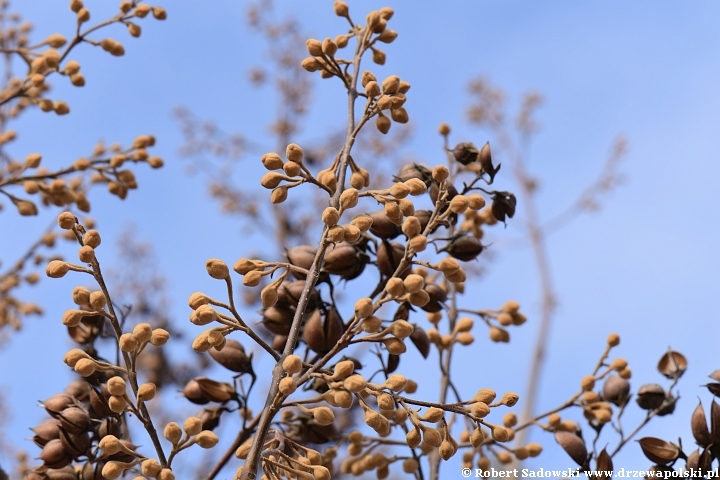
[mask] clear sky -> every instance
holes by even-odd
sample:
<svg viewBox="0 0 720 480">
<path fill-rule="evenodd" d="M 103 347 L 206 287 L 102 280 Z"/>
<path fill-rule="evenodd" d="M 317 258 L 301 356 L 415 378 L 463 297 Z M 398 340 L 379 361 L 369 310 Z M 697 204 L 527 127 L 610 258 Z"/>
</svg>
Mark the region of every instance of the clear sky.
<svg viewBox="0 0 720 480">
<path fill-rule="evenodd" d="M 620 168 L 626 182 L 602 201 L 602 210 L 582 217 L 548 239 L 552 273 L 560 303 L 553 329 L 539 406 L 549 409 L 573 394 L 581 377 L 592 369 L 609 331 L 622 335 L 619 351 L 633 367 L 633 390 L 650 381 L 665 384 L 654 365 L 669 345 L 689 357 L 689 370 L 679 384 L 682 397 L 674 416 L 653 421 L 645 433 L 692 445 L 688 420 L 699 395 L 707 406 L 706 375 L 719 367 L 716 345 L 720 328 L 714 303 L 720 296 L 717 274 L 720 268 L 718 216 L 720 165 L 720 6 L 716 2 L 626 1 L 546 2 L 488 0 L 480 2 L 397 2 L 391 25 L 400 35 L 386 50 L 389 59 L 376 75 L 398 74 L 412 83 L 407 105 L 414 133 L 403 154 L 433 164 L 443 161 L 436 129 L 441 121 L 453 125 L 453 139 L 484 143 L 490 135 L 466 123 L 467 82 L 481 75 L 505 90 L 512 105 L 527 91 L 540 91 L 546 99 L 537 116 L 543 126 L 533 145 L 531 169 L 541 178 L 540 208 L 545 219 L 564 208 L 598 173 L 616 135 L 628 138 L 629 152 Z M 246 2 L 222 0 L 210 2 L 168 2 L 168 21 L 143 20 L 143 37 L 133 40 L 120 27 L 108 34 L 125 43 L 126 56 L 115 59 L 99 49 L 80 48 L 77 55 L 88 83 L 82 90 L 55 82 L 54 97 L 67 100 L 73 112 L 60 118 L 37 111 L 29 112 L 14 126 L 20 136 L 8 151 L 19 159 L 31 151 L 42 152 L 48 165 L 66 165 L 90 152 L 96 140 L 131 142 L 136 134 L 153 133 L 159 141 L 155 151 L 167 160 L 161 171 L 137 167 L 139 188 L 122 204 L 99 190 L 92 193 L 93 213 L 105 240 L 101 253 L 111 265 L 115 239 L 131 223 L 139 239 L 153 241 L 160 273 L 168 279 L 172 318 L 187 325 L 187 296 L 198 289 L 221 294 L 204 273 L 204 261 L 211 256 L 233 262 L 252 249 L 236 220 L 223 217 L 199 176 L 189 176 L 178 153 L 183 140 L 171 110 L 181 105 L 224 129 L 253 139 L 263 152 L 275 147 L 266 127 L 276 109 L 270 92 L 250 88 L 247 71 L 262 60 L 264 46 L 245 24 Z M 76 280 L 43 281 L 25 295 L 42 295 L 48 315 L 28 321 L 24 330 L 12 336 L 0 350 L 0 388 L 11 417 L 2 435 L 8 443 L 36 454 L 27 430 L 44 416 L 34 403 L 62 389 L 71 375 L 60 359 L 69 347 L 60 320 Z M 477 309 L 498 306 L 511 297 L 521 302 L 530 320 L 514 332 L 510 346 L 478 341 L 472 349 L 461 350 L 454 364 L 467 375 L 467 391 L 483 387 L 522 392 L 539 311 L 539 287 L 530 249 L 502 249 L 502 238 L 518 235 L 511 223 L 505 232 L 496 232 L 497 252 L 489 273 L 467 296 Z M 344 123 L 345 108 L 338 84 L 317 82 L 311 114 L 296 142 L 316 138 Z M 346 24 L 332 14 L 331 1 L 317 2 L 277 2 L 278 16 L 294 15 L 309 34 L 318 39 L 344 32 Z M 46 210 L 37 219 L 20 219 L 6 207 L 0 216 L 0 252 L 7 265 L 58 212 Z M 34 23 L 36 40 L 56 31 L 70 36 L 74 19 L 65 2 L 18 0 L 11 5 Z M 565 468 L 572 464 L 549 436 L 537 431 L 530 437 L 548 446 L 546 453 L 529 466 Z M 633 442 L 617 458 L 615 467 L 644 468 L 649 465 Z M 350 2 L 351 12 L 365 12 L 386 5 L 374 1 Z M 102 1 L 87 1 L 96 20 L 112 11 Z M 256 186 L 262 171 L 254 168 L 237 180 Z M 497 179 L 501 188 L 514 189 L 507 171 Z M 419 392 L 433 398 L 434 386 L 430 380 Z M 487 336 L 479 323 L 473 331 L 479 340 Z M 425 376 L 426 366 L 402 373 Z M 614 446 L 615 436 L 602 437 Z"/>
</svg>

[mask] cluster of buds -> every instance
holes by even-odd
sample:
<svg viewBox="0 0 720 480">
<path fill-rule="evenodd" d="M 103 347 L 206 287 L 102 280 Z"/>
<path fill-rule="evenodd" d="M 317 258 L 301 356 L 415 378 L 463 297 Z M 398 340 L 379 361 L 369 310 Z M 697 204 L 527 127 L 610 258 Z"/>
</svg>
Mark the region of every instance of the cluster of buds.
<svg viewBox="0 0 720 480">
<path fill-rule="evenodd" d="M 163 431 L 163 436 L 173 445 L 172 452 L 176 453 L 192 446 L 196 444 L 205 450 L 213 447 L 218 443 L 219 439 L 216 434 L 209 430 L 204 430 L 202 420 L 194 415 L 185 419 L 181 428 L 176 422 L 171 422 L 166 425 Z M 148 473 L 143 470 L 144 475 L 154 476 Z"/>
<path fill-rule="evenodd" d="M 267 444 L 268 449 L 273 453 L 262 458 L 262 469 L 269 478 L 280 478 L 284 477 L 313 480 L 331 480 L 333 468 L 332 461 L 335 455 L 335 449 L 328 449 L 326 455 L 322 455 L 317 451 L 302 445 L 288 437 L 284 437 L 281 444 L 279 439 L 270 440 Z M 315 417 L 320 417 L 323 421 L 327 421 L 330 410 L 325 407 L 319 407 L 319 409 L 307 409 L 300 407 L 304 410 L 315 412 L 304 416 L 312 418 L 311 422 L 316 422 Z M 251 438 L 239 447 L 235 453 L 237 458 L 246 459 L 251 447 Z M 242 466 L 237 471 L 237 479 L 241 474 Z M 286 410 L 286 417 L 291 418 L 290 412 Z"/>
<path fill-rule="evenodd" d="M 133 462 L 142 457 L 136 450 L 137 446 L 127 440 L 118 438 L 121 434 L 120 416 L 110 409 L 108 399 L 112 397 L 107 389 L 112 388 L 118 393 L 118 385 L 102 384 L 97 389 L 82 379 L 71 382 L 65 392 L 57 394 L 44 401 L 42 405 L 51 417 L 33 428 L 34 435 L 33 440 L 42 450 L 39 456 L 43 464 L 25 474 L 24 480 L 39 480 L 45 478 L 76 478 L 77 473 L 83 478 L 118 478 L 110 475 L 115 463 L 123 463 Z M 73 460 L 78 460 L 82 457 L 93 459 L 76 468 L 71 465 Z M 97 451 L 98 447 L 103 450 L 102 455 Z"/>
<path fill-rule="evenodd" d="M 292 143 L 286 147 L 286 157 L 288 161 L 284 162 L 278 154 L 273 152 L 265 154 L 261 158 L 263 165 L 269 172 L 263 176 L 260 183 L 265 188 L 272 190 L 271 197 L 272 204 L 279 204 L 283 202 L 287 199 L 289 189 L 309 181 L 316 181 L 303 162 L 304 152 L 299 145 Z M 281 169 L 283 173 L 276 172 Z M 282 181 L 287 183 L 281 185 Z"/>
<path fill-rule="evenodd" d="M 105 183 L 110 193 L 122 199 L 126 198 L 128 191 L 137 188 L 136 176 L 131 169 L 121 169 L 124 163 L 147 163 L 153 168 L 160 168 L 163 164 L 162 158 L 156 156 L 150 157 L 146 149 L 156 144 L 152 135 L 143 135 L 136 138 L 131 147 L 124 149 L 117 143 L 106 149 L 103 144 L 98 144 L 89 158 L 80 158 L 73 163 L 72 168 L 56 172 L 52 172 L 40 165 L 43 157 L 38 153 L 29 154 L 23 163 L 12 161 L 7 168 L 13 176 L 0 182 L 0 188 L 4 185 L 21 185 L 27 195 L 38 195 L 42 204 L 47 205 L 66 206 L 75 205 L 80 211 L 89 212 L 91 207 L 87 194 L 87 186 L 82 172 L 91 171 L 90 183 Z M 35 202 L 9 195 L 21 215 L 26 216 L 37 215 L 38 210 Z M 70 172 L 81 172 L 81 174 L 68 180 L 61 178 Z M 33 169 L 32 173 L 27 171 Z"/>
<path fill-rule="evenodd" d="M 391 128 L 392 121 L 402 124 L 408 123 L 409 119 L 408 113 L 403 106 L 407 100 L 405 95 L 410 88 L 410 84 L 406 81 L 402 80 L 396 75 L 387 76 L 379 85 L 377 79 L 370 71 L 364 71 L 361 79 L 361 83 L 365 90 L 365 94 L 368 100 L 367 114 L 376 116 L 375 127 L 383 134 L 387 134 Z M 382 111 L 390 111 L 390 119 Z"/>
<path fill-rule="evenodd" d="M 331 78 L 336 76 L 346 81 L 345 73 L 339 65 L 353 63 L 349 60 L 336 58 L 337 51 L 346 47 L 350 38 L 356 36 L 362 52 L 369 48 L 372 52 L 372 59 L 376 64 L 383 65 L 386 60 L 386 54 L 375 46 L 379 42 L 390 44 L 397 38 L 397 32 L 387 28 L 387 23 L 393 15 L 394 11 L 388 7 L 384 7 L 377 11 L 370 12 L 366 18 L 366 24 L 364 28 L 354 23 L 351 19 L 347 3 L 337 0 L 334 4 L 335 13 L 339 16 L 346 18 L 352 27 L 351 33 L 338 35 L 333 39 L 327 38 L 323 41 L 309 39 L 306 43 L 307 49 L 310 56 L 304 59 L 301 64 L 302 68 L 310 72 L 319 71 L 322 78 Z"/>
</svg>

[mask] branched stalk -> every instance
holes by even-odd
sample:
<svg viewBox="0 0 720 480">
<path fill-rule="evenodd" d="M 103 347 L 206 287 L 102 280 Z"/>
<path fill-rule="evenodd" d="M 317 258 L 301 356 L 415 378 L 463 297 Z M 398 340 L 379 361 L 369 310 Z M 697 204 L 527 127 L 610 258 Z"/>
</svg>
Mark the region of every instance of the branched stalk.
<svg viewBox="0 0 720 480">
<path fill-rule="evenodd" d="M 258 424 L 255 436 L 241 473 L 240 480 L 256 480 L 263 442 L 273 419 L 285 397 L 279 391 L 279 383 L 284 374 L 282 367 L 283 360 L 293 352 L 300 333 L 300 329 L 311 293 L 317 283 L 326 251 L 329 245 L 326 238 L 329 227 L 324 225 L 315 257 L 307 275 L 306 282 L 299 300 L 283 353 L 273 369 L 271 385 Z M 356 88 L 360 65 L 363 42 L 358 42 L 353 64 L 354 70 L 352 81 L 348 87 L 348 123 L 347 134 L 341 155 L 338 177 L 337 188 L 330 201 L 331 206 L 338 208 L 340 196 L 344 189 L 348 159 L 358 131 L 367 120 L 365 115 L 356 127 L 355 122 L 355 102 L 358 96 Z"/>
<path fill-rule="evenodd" d="M 91 263 L 93 276 L 107 300 L 107 304 L 110 315 L 109 319 L 118 342 L 123 333 L 111 299 L 109 291 L 106 285 L 101 271 L 99 262 L 94 258 Z M 150 437 L 157 454 L 159 462 L 164 469 L 168 464 L 160 440 L 146 406 L 143 402 L 139 402 L 138 406 L 141 414 L 139 418 Z M 134 369 L 130 355 L 126 352 L 122 352 L 123 359 L 126 366 L 128 379 L 134 394 L 137 399 L 138 389 L 137 374 Z M 75 232 L 78 240 L 82 240 L 76 228 Z"/>
</svg>

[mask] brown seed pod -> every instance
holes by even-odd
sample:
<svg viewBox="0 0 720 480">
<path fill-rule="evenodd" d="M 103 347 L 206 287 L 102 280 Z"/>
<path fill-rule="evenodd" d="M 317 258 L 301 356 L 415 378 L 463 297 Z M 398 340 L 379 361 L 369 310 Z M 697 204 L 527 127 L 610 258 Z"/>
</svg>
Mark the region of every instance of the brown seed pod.
<svg viewBox="0 0 720 480">
<path fill-rule="evenodd" d="M 640 387 L 638 391 L 636 400 L 640 408 L 647 410 L 654 410 L 660 407 L 665 400 L 666 394 L 663 388 L 657 384 L 645 384 Z"/>
<path fill-rule="evenodd" d="M 419 326 L 415 325 L 411 335 L 410 334 L 410 339 L 415 346 L 423 357 L 423 358 L 427 358 L 429 354 L 430 350 L 430 341 L 426 332 Z"/>
<path fill-rule="evenodd" d="M 39 446 L 42 447 L 46 445 L 51 440 L 60 438 L 60 426 L 61 424 L 59 420 L 51 418 L 44 421 L 35 427 L 31 429 L 34 433 L 33 441 Z"/>
<path fill-rule="evenodd" d="M 317 353 L 324 354 L 330 351 L 340 339 L 344 330 L 344 325 L 339 315 L 333 307 L 322 316 L 320 310 L 316 310 L 310 315 L 305 324 L 303 335 L 303 339 L 310 349 Z"/>
<path fill-rule="evenodd" d="M 555 435 L 556 440 L 567 454 L 579 465 L 583 466 L 587 460 L 588 454 L 585 444 L 582 439 L 573 433 L 562 431 L 557 431 Z"/>
<path fill-rule="evenodd" d="M 203 377 L 197 377 L 193 379 L 197 384 L 199 389 L 204 397 L 209 401 L 223 403 L 228 401 L 236 395 L 235 388 L 230 383 L 219 382 Z"/>
<path fill-rule="evenodd" d="M 437 202 L 439 194 L 439 186 L 437 182 L 432 182 L 429 188 L 429 193 L 433 206 Z M 445 200 L 450 201 L 459 193 L 452 183 L 448 183 L 447 188 L 447 196 Z"/>
<path fill-rule="evenodd" d="M 52 469 L 59 469 L 64 467 L 70 463 L 72 459 L 71 455 L 66 450 L 61 440 L 59 439 L 52 439 L 43 448 L 39 456 L 39 458 L 43 461 L 45 466 Z"/>
<path fill-rule="evenodd" d="M 447 299 L 447 292 L 436 283 L 427 283 L 424 288 L 425 292 L 429 295 L 429 302 L 421 307 L 425 312 L 441 312 L 444 303 Z"/>
<path fill-rule="evenodd" d="M 352 273 L 356 273 L 358 263 L 362 263 L 362 268 L 364 268 L 363 260 L 354 246 L 347 244 L 339 244 L 334 247 L 329 249 L 326 253 L 323 265 L 323 271 L 331 274 L 338 275 L 345 278 Z"/>
<path fill-rule="evenodd" d="M 710 445 L 712 441 L 703 407 L 701 402 L 699 402 L 691 417 L 691 430 L 697 444 L 702 447 L 706 447 Z"/>
<path fill-rule="evenodd" d="M 289 262 L 290 263 L 296 266 L 309 270 L 314 260 L 317 251 L 315 247 L 307 245 L 294 247 L 286 251 L 286 255 Z M 306 276 L 293 271 L 293 275 L 302 280 Z"/>
<path fill-rule="evenodd" d="M 681 377 L 687 367 L 687 360 L 685 356 L 678 352 L 670 350 L 661 357 L 657 367 L 659 372 L 666 377 L 670 379 L 676 379 Z"/>
<path fill-rule="evenodd" d="M 454 159 L 463 165 L 467 165 L 474 162 L 478 160 L 480 152 L 472 142 L 468 142 L 458 144 L 452 151 Z"/>
<path fill-rule="evenodd" d="M 108 404 L 107 398 L 110 396 L 105 385 L 101 385 L 101 390 L 99 393 L 97 389 L 93 388 L 90 391 L 89 400 L 90 398 L 90 405 L 95 412 L 100 415 L 105 417 L 107 416 L 114 415 L 114 413 L 110 408 Z"/>
<path fill-rule="evenodd" d="M 397 182 L 405 182 L 413 178 L 421 180 L 428 187 L 432 182 L 432 172 L 426 165 L 415 163 L 411 163 L 403 166 L 393 178 Z"/>
<path fill-rule="evenodd" d="M 616 375 L 611 375 L 605 380 L 602 391 L 604 399 L 618 406 L 624 405 L 629 397 L 630 385 L 628 381 Z"/>
<path fill-rule="evenodd" d="M 221 365 L 234 372 L 243 373 L 252 371 L 251 356 L 247 355 L 242 344 L 235 340 L 227 339 L 223 348 L 219 351 L 215 349 L 210 349 L 209 352 L 211 357 Z"/>
<path fill-rule="evenodd" d="M 301 295 L 305 285 L 305 281 L 299 280 L 292 282 L 284 282 L 278 289 L 278 301 L 277 305 L 293 307 L 297 306 Z M 318 303 L 319 297 L 318 291 L 313 289 L 310 293 L 308 300 L 307 309 L 309 311 L 315 309 Z"/>
<path fill-rule="evenodd" d="M 264 327 L 276 335 L 288 335 L 291 327 L 294 316 L 294 310 L 289 307 L 280 305 L 275 305 L 275 306 L 268 308 L 263 311 L 263 318 L 261 321 Z"/>
<path fill-rule="evenodd" d="M 196 414 L 196 417 L 200 419 L 201 423 L 201 430 L 208 430 L 212 431 L 218 426 L 220 422 L 220 418 L 222 414 L 225 410 L 221 406 L 216 408 L 206 408 Z"/>
<path fill-rule="evenodd" d="M 384 239 L 392 239 L 400 235 L 402 232 L 401 226 L 391 220 L 387 215 L 384 210 L 379 210 L 368 214 L 372 221 L 370 228 L 370 232 L 379 238 Z"/>
<path fill-rule="evenodd" d="M 383 241 L 379 245 L 377 251 L 377 265 L 383 275 L 387 277 L 392 277 L 405 255 L 405 247 L 399 243 Z M 411 269 L 409 264 L 403 271 L 398 274 L 398 277 L 403 278 L 409 274 Z"/>
<path fill-rule="evenodd" d="M 58 414 L 58 418 L 60 421 L 63 429 L 69 433 L 80 434 L 87 432 L 92 428 L 92 423 L 89 415 L 87 411 L 78 407 L 72 406 L 66 408 Z"/>
<path fill-rule="evenodd" d="M 676 446 L 663 440 L 652 437 L 644 437 L 638 441 L 643 452 L 648 459 L 659 465 L 664 466 L 671 462 L 673 462 L 680 456 L 680 449 Z"/>
<path fill-rule="evenodd" d="M 190 402 L 201 405 L 209 403 L 210 400 L 206 397 L 204 393 L 196 379 L 192 379 L 188 381 L 183 390 L 183 394 Z"/>
<path fill-rule="evenodd" d="M 483 245 L 472 235 L 464 235 L 453 238 L 441 251 L 446 252 L 456 259 L 467 262 L 467 261 L 474 260 L 483 250 Z"/>
</svg>

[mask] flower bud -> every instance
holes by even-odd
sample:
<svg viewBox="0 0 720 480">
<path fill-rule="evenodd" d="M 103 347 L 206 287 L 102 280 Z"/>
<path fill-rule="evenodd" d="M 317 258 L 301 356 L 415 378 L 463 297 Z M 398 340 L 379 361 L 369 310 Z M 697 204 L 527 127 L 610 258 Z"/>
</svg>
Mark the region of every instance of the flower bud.
<svg viewBox="0 0 720 480">
<path fill-rule="evenodd" d="M 261 160 L 265 168 L 271 171 L 276 170 L 282 169 L 284 163 L 281 158 L 277 153 L 271 152 L 272 153 L 267 153 L 262 156 Z"/>
<path fill-rule="evenodd" d="M 124 352 L 131 352 L 135 350 L 138 346 L 138 342 L 136 338 L 130 333 L 126 333 L 120 336 L 119 343 L 120 349 Z"/>
<path fill-rule="evenodd" d="M 289 161 L 297 163 L 302 163 L 304 152 L 302 148 L 298 144 L 292 143 L 287 146 L 286 151 L 286 157 Z"/>
<path fill-rule="evenodd" d="M 202 421 L 197 417 L 192 416 L 186 419 L 183 424 L 183 430 L 189 435 L 187 436 L 192 436 L 196 435 L 202 431 Z"/>
<path fill-rule="evenodd" d="M 464 213 L 469 206 L 469 200 L 463 195 L 457 195 L 450 200 L 450 205 L 449 207 L 452 212 L 457 213 Z"/>
<path fill-rule="evenodd" d="M 329 226 L 333 226 L 337 224 L 340 217 L 340 213 L 336 208 L 332 207 L 327 207 L 322 214 L 322 218 L 323 222 Z"/>
<path fill-rule="evenodd" d="M 386 291 L 393 297 L 402 297 L 405 293 L 405 288 L 404 283 L 402 279 L 395 277 L 391 277 L 388 281 L 386 285 Z"/>
<path fill-rule="evenodd" d="M 142 18 L 143 18 L 149 14 L 151 10 L 150 6 L 146 4 L 141 4 L 137 5 L 134 12 L 137 17 Z"/>
<path fill-rule="evenodd" d="M 227 264 L 221 260 L 217 259 L 209 259 L 206 263 L 206 269 L 208 274 L 213 278 L 220 280 L 227 279 L 229 276 L 229 270 Z"/>
<path fill-rule="evenodd" d="M 101 238 L 97 230 L 88 230 L 83 237 L 83 244 L 91 247 L 95 249 L 99 246 L 101 242 Z"/>
<path fill-rule="evenodd" d="M 161 346 L 166 344 L 168 340 L 170 335 L 167 330 L 161 328 L 157 328 L 152 330 L 152 334 L 149 342 L 155 346 Z"/>
<path fill-rule="evenodd" d="M 499 403 L 506 406 L 511 407 L 515 405 L 518 401 L 519 399 L 519 395 L 513 392 L 508 392 L 504 394 Z"/>
<path fill-rule="evenodd" d="M 410 178 L 403 183 L 408 186 L 410 190 L 410 195 L 414 196 L 423 194 L 427 191 L 427 187 L 424 181 L 418 178 Z"/>
<path fill-rule="evenodd" d="M 158 461 L 152 458 L 150 458 L 143 461 L 141 465 L 141 470 L 142 474 L 148 477 L 156 477 L 161 472 L 162 468 Z"/>
<path fill-rule="evenodd" d="M 68 264 L 62 261 L 57 260 L 53 260 L 47 265 L 46 270 L 46 276 L 53 278 L 60 278 L 64 276 L 69 270 Z"/>
<path fill-rule="evenodd" d="M 590 391 L 594 388 L 595 384 L 595 379 L 593 375 L 585 375 L 581 380 L 581 389 L 586 392 Z"/>
<path fill-rule="evenodd" d="M 214 447 L 219 441 L 218 435 L 208 430 L 206 430 L 199 433 L 195 436 L 195 440 L 198 445 L 202 448 L 207 449 Z"/>
<path fill-rule="evenodd" d="M 143 343 L 147 342 L 151 339 L 152 335 L 152 330 L 151 326 L 147 323 L 140 323 L 135 326 L 133 330 L 133 335 L 139 343 Z"/>
<path fill-rule="evenodd" d="M 124 395 L 126 390 L 126 384 L 123 378 L 118 376 L 114 376 L 108 380 L 107 385 L 108 390 L 111 395 L 120 396 Z"/>
<path fill-rule="evenodd" d="M 302 361 L 299 356 L 294 355 L 290 355 L 284 359 L 282 366 L 283 370 L 289 375 L 292 375 L 301 371 L 302 367 Z"/>
<path fill-rule="evenodd" d="M 89 358 L 84 358 L 78 360 L 75 364 L 74 369 L 77 373 L 84 377 L 92 375 L 96 371 L 97 367 L 95 362 Z"/>
<path fill-rule="evenodd" d="M 152 8 L 152 13 L 154 18 L 158 20 L 163 20 L 167 19 L 167 13 L 165 9 L 161 7 L 157 6 L 153 7 Z"/>
<path fill-rule="evenodd" d="M 341 194 L 340 199 L 340 205 L 342 209 L 348 209 L 352 208 L 356 206 L 358 202 L 358 190 L 354 188 L 348 188 Z"/>
<path fill-rule="evenodd" d="M 334 422 L 335 418 L 333 411 L 327 407 L 321 406 L 310 410 L 312 413 L 314 419 L 319 425 L 324 426 L 330 425 Z"/>
<path fill-rule="evenodd" d="M 374 313 L 374 309 L 372 299 L 366 297 L 358 300 L 355 304 L 355 314 L 356 318 L 365 318 L 369 317 Z"/>
<path fill-rule="evenodd" d="M 507 429 L 501 426 L 495 426 L 492 430 L 492 438 L 496 441 L 501 443 L 509 441 L 509 433 Z"/>
<path fill-rule="evenodd" d="M 315 39 L 308 39 L 306 42 L 306 46 L 309 54 L 313 56 L 320 57 L 323 55 L 322 47 L 322 43 Z"/>
<path fill-rule="evenodd" d="M 125 464 L 121 462 L 117 461 L 108 461 L 102 468 L 102 477 L 112 480 L 119 478 L 124 472 L 124 468 Z M 81 12 L 85 10 L 87 9 L 82 8 Z"/>
<path fill-rule="evenodd" d="M 327 38 L 323 41 L 322 45 L 322 49 L 323 53 L 329 57 L 333 57 L 337 51 L 338 50 L 338 46 L 332 39 L 328 38 Z"/>
<path fill-rule="evenodd" d="M 400 355 L 406 352 L 407 348 L 405 344 L 401 339 L 392 337 L 382 340 L 388 352 L 394 355 Z"/>
<path fill-rule="evenodd" d="M 118 414 L 124 412 L 127 405 L 126 399 L 122 396 L 111 396 L 108 400 L 108 405 L 111 411 Z"/>
<path fill-rule="evenodd" d="M 363 390 L 367 387 L 367 381 L 361 375 L 357 374 L 353 374 L 346 378 L 343 382 L 343 387 L 347 389 L 350 393 L 358 393 Z"/>
<path fill-rule="evenodd" d="M 379 86 L 376 81 L 369 81 L 365 87 L 365 92 L 369 98 L 374 98 L 380 95 L 381 91 Z"/>
<path fill-rule="evenodd" d="M 400 374 L 392 374 L 384 383 L 381 388 L 387 388 L 393 391 L 398 392 L 402 391 L 408 381 L 406 377 Z"/>
<path fill-rule="evenodd" d="M 178 443 L 182 436 L 182 431 L 179 425 L 175 422 L 169 422 L 165 427 L 163 433 L 164 437 L 174 445 Z"/>
<path fill-rule="evenodd" d="M 284 395 L 290 395 L 296 391 L 297 385 L 294 381 L 292 377 L 285 377 L 280 380 L 279 384 L 279 388 L 280 392 Z"/>
<path fill-rule="evenodd" d="M 432 175 L 433 179 L 440 183 L 447 179 L 449 175 L 449 171 L 447 167 L 443 165 L 436 165 L 432 171 Z"/>
<path fill-rule="evenodd" d="M 398 108 L 393 108 L 391 111 L 391 116 L 392 120 L 398 123 L 403 124 L 407 123 L 409 120 L 409 116 L 405 108 L 400 107 Z"/>
<path fill-rule="evenodd" d="M 416 293 L 421 291 L 425 285 L 425 279 L 421 276 L 417 274 L 409 274 L 403 281 L 404 287 L 406 292 L 412 294 Z"/>
<path fill-rule="evenodd" d="M 414 252 L 421 252 L 425 250 L 427 246 L 427 238 L 423 235 L 416 235 L 407 242 Z"/>
<path fill-rule="evenodd" d="M 334 11 L 337 16 L 344 17 L 348 17 L 349 13 L 349 8 L 347 3 L 343 1 L 339 0 L 336 0 L 333 5 Z"/>
<path fill-rule="evenodd" d="M 467 196 L 469 203 L 469 208 L 475 211 L 480 210 L 485 207 L 486 203 L 485 199 L 479 194 L 474 193 Z"/>
<path fill-rule="evenodd" d="M 381 113 L 378 113 L 376 121 L 376 127 L 381 133 L 386 134 L 389 132 L 391 126 L 391 122 L 389 118 L 385 116 Z"/>
<path fill-rule="evenodd" d="M 156 385 L 153 383 L 144 383 L 139 386 L 137 396 L 137 402 L 144 402 L 152 400 L 156 394 Z"/>
<path fill-rule="evenodd" d="M 246 258 L 241 258 L 234 264 L 233 269 L 235 272 L 241 275 L 245 275 L 249 272 L 257 269 L 258 267 L 255 262 Z"/>
</svg>

